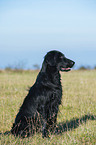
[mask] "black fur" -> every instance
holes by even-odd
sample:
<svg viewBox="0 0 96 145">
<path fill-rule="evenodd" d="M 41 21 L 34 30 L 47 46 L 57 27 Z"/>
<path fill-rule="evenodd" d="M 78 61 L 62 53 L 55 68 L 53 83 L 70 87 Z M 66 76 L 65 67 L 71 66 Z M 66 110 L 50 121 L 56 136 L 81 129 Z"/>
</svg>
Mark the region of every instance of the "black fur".
<svg viewBox="0 0 96 145">
<path fill-rule="evenodd" d="M 62 88 L 60 79 L 60 75 L 59 71 L 69 71 L 72 66 L 73 68 L 74 63 L 73 61 L 66 58 L 61 52 L 57 51 L 51 51 L 46 54 L 42 67 L 38 75 L 35 83 L 30 89 L 28 94 L 24 100 L 24 101 L 21 107 L 20 108 L 15 120 L 15 121 L 11 130 L 11 133 L 15 135 L 16 136 L 26 137 L 31 135 L 35 133 L 34 132 L 42 129 L 42 136 L 44 137 L 48 137 L 48 133 L 49 129 L 53 130 L 55 126 L 57 118 L 57 114 L 59 109 L 59 105 L 61 104 L 62 92 Z"/>
</svg>

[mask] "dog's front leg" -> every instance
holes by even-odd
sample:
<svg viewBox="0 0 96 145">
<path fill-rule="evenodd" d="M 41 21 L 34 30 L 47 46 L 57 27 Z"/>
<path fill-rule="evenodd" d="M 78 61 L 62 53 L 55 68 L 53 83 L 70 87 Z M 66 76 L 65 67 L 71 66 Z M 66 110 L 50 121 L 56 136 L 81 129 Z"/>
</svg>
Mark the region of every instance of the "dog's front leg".
<svg viewBox="0 0 96 145">
<path fill-rule="evenodd" d="M 46 120 L 43 125 L 42 132 L 42 137 L 44 138 L 45 137 L 49 137 L 48 134 L 48 124 Z"/>
</svg>

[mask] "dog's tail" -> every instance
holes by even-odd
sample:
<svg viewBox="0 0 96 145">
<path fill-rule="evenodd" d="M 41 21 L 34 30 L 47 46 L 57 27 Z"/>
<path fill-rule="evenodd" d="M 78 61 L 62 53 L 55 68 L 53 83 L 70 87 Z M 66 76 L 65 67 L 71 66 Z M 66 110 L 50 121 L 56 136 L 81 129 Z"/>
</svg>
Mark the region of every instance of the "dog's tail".
<svg viewBox="0 0 96 145">
<path fill-rule="evenodd" d="M 3 133 L 0 133 L 0 135 L 10 135 L 11 133 L 11 131 L 7 131 Z"/>
</svg>

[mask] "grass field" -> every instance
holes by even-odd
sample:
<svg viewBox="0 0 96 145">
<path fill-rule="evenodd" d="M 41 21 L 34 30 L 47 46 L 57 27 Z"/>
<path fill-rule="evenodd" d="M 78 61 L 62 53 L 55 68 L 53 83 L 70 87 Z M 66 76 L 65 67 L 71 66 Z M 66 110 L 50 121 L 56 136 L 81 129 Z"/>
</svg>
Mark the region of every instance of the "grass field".
<svg viewBox="0 0 96 145">
<path fill-rule="evenodd" d="M 77 70 L 66 73 L 61 73 L 62 78 L 63 94 L 62 101 L 62 105 L 60 105 L 58 117 L 57 122 L 58 134 L 50 134 L 50 138 L 48 139 L 42 139 L 42 137 L 41 133 L 37 134 L 36 134 L 32 137 L 26 138 L 24 139 L 16 138 L 12 135 L 0 135 L 0 145 L 68 145 L 76 145 L 74 144 L 81 145 L 95 145 L 96 143 L 96 70 L 79 71 L 75 71 Z M 20 106 L 22 103 L 24 98 L 27 94 L 28 87 L 32 86 L 35 81 L 36 77 L 38 73 L 37 71 L 11 72 L 7 72 L 5 71 L 0 73 L 0 126 L 0 132 L 4 132 L 10 130 L 13 122 Z"/>
</svg>

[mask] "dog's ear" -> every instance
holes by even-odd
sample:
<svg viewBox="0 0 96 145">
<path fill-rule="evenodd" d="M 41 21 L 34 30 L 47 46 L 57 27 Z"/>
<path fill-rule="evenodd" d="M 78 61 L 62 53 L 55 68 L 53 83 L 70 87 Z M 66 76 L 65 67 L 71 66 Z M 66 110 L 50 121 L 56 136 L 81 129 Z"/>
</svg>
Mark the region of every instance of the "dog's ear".
<svg viewBox="0 0 96 145">
<path fill-rule="evenodd" d="M 44 57 L 44 61 L 49 65 L 51 66 L 55 66 L 56 65 L 55 54 L 54 56 L 51 52 L 50 54 L 48 54 Z"/>
</svg>

